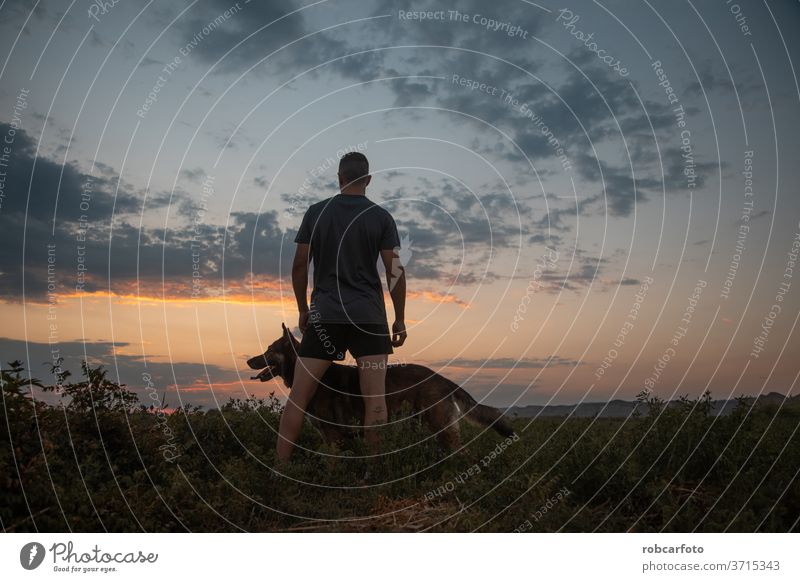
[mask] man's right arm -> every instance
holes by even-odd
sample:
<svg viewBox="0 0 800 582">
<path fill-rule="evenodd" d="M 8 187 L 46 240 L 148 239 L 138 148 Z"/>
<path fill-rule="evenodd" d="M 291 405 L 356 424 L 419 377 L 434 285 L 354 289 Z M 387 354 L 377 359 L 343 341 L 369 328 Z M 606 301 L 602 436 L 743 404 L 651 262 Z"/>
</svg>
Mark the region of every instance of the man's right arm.
<svg viewBox="0 0 800 582">
<path fill-rule="evenodd" d="M 298 243 L 292 267 L 292 284 L 298 307 L 299 315 L 299 327 L 301 332 L 304 332 L 307 323 L 309 311 L 307 300 L 309 253 L 310 245 Z"/>
<path fill-rule="evenodd" d="M 395 315 L 395 322 L 392 328 L 392 342 L 393 346 L 398 347 L 403 344 L 407 336 L 404 320 L 404 316 L 406 296 L 406 286 L 405 269 L 396 250 L 392 249 L 384 249 L 380 251 L 386 272 L 387 284 L 393 304 Z"/>
</svg>

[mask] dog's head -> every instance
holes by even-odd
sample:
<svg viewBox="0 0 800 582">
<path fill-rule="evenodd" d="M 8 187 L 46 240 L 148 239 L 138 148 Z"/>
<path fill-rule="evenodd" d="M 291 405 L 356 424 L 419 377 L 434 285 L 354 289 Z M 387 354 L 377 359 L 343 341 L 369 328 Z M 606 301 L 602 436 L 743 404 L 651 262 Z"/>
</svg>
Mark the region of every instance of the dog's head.
<svg viewBox="0 0 800 582">
<path fill-rule="evenodd" d="M 271 343 L 263 354 L 247 359 L 249 368 L 262 371 L 251 379 L 258 379 L 263 382 L 280 376 L 287 387 L 291 387 L 292 383 L 295 363 L 300 343 L 286 326 L 282 323 L 283 333 L 279 339 Z"/>
</svg>

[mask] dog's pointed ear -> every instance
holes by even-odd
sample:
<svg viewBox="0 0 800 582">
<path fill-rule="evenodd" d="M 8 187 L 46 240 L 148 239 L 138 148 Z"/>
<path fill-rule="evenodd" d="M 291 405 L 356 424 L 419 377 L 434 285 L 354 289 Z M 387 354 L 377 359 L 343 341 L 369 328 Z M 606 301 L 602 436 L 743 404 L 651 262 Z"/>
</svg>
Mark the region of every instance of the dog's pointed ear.
<svg viewBox="0 0 800 582">
<path fill-rule="evenodd" d="M 295 350 L 299 349 L 300 342 L 294 335 L 291 331 L 292 330 L 287 330 L 288 336 Z"/>
</svg>

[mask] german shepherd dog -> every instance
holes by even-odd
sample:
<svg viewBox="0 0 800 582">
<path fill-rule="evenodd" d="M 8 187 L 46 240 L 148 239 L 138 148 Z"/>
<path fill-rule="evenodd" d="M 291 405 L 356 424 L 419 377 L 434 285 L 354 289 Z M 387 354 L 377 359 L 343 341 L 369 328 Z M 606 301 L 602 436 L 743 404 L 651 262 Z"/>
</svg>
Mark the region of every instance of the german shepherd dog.
<svg viewBox="0 0 800 582">
<path fill-rule="evenodd" d="M 386 367 L 386 404 L 389 417 L 396 416 L 405 411 L 420 416 L 425 425 L 436 435 L 440 444 L 451 451 L 459 447 L 461 443 L 458 421 L 462 416 L 480 427 L 493 429 L 504 437 L 514 436 L 513 429 L 499 410 L 478 403 L 460 386 L 425 366 L 410 364 L 393 364 Z M 361 427 L 352 425 L 354 419 L 363 419 L 364 406 L 360 391 L 357 367 L 338 364 L 333 362 L 323 376 L 316 392 L 307 409 L 309 419 L 327 443 L 340 443 L 359 434 Z M 292 387 L 295 364 L 300 343 L 283 323 L 283 335 L 271 344 L 263 354 L 249 359 L 247 363 L 250 368 L 262 371 L 253 378 L 264 382 L 280 376 L 288 389 Z"/>
</svg>

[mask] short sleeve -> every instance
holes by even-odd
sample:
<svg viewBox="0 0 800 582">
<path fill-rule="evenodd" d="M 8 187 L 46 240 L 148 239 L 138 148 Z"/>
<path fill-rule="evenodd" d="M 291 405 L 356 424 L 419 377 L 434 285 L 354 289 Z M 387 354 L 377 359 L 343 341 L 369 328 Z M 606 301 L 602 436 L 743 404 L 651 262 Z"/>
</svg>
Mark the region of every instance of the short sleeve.
<svg viewBox="0 0 800 582">
<path fill-rule="evenodd" d="M 311 224 L 310 213 L 311 215 L 310 208 L 305 213 L 301 222 L 301 224 L 295 237 L 294 242 L 300 244 L 309 244 L 311 241 Z"/>
<path fill-rule="evenodd" d="M 392 216 L 387 212 L 386 214 L 380 247 L 381 250 L 393 250 L 396 248 L 401 246 L 396 224 Z"/>
</svg>

